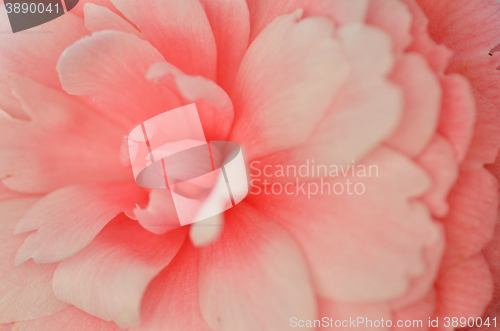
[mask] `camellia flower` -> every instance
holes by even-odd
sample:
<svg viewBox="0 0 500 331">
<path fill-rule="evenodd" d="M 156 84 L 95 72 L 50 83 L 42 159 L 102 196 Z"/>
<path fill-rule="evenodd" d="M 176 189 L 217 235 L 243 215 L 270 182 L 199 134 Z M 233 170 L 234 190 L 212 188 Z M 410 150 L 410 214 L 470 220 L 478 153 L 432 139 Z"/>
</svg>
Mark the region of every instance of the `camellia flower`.
<svg viewBox="0 0 500 331">
<path fill-rule="evenodd" d="M 69 13 L 25 32 L 0 34 L 0 173 L 2 179 L 0 211 L 0 330 L 210 330 L 239 331 L 305 329 L 346 326 L 343 321 L 357 320 L 359 330 L 385 330 L 401 326 L 409 330 L 426 330 L 434 320 L 442 331 L 460 327 L 455 320 L 481 317 L 493 296 L 494 283 L 487 260 L 498 280 L 498 239 L 483 250 L 493 237 L 498 201 L 496 166 L 484 167 L 495 162 L 500 142 L 499 56 L 500 8 L 498 1 L 430 0 L 98 0 L 81 2 Z M 169 189 L 144 189 L 135 184 L 128 162 L 127 135 L 134 126 L 156 115 L 193 102 L 197 107 L 206 139 L 233 141 L 243 146 L 252 190 L 245 200 L 219 216 L 180 228 Z M 0 31 L 10 30 L 5 7 L 0 7 Z M 487 312 L 491 322 L 498 310 L 493 300 Z M 341 170 L 339 177 L 321 170 L 322 166 Z M 306 164 L 305 176 L 282 170 L 299 169 Z M 369 176 L 358 169 L 377 169 Z"/>
</svg>

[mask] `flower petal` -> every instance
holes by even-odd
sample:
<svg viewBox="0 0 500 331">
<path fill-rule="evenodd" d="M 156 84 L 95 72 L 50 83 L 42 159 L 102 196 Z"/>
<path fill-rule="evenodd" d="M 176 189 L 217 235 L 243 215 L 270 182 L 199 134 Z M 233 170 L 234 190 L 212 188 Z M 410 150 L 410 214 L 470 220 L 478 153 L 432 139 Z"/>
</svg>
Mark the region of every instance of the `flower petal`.
<svg viewBox="0 0 500 331">
<path fill-rule="evenodd" d="M 84 19 L 84 8 L 87 3 L 89 3 L 110 9 L 112 11 L 116 14 L 121 15 L 118 10 L 114 7 L 110 0 L 79 0 L 77 4 L 71 11 L 73 14 L 83 19 Z"/>
<path fill-rule="evenodd" d="M 7 323 L 38 318 L 55 313 L 60 310 L 64 309 L 67 305 L 56 298 L 52 289 L 51 283 L 56 264 L 44 265 L 38 265 L 30 261 L 21 266 L 14 266 L 14 256 L 27 235 L 13 235 L 16 223 L 26 210 L 36 202 L 38 198 L 25 198 L 12 200 L 0 203 L 0 214 L 2 218 L 0 225 L 0 280 L 0 323 Z"/>
<path fill-rule="evenodd" d="M 439 117 L 438 131 L 451 142 L 456 152 L 457 160 L 463 161 L 471 143 L 473 135 L 482 135 L 482 131 L 477 129 L 474 133 L 474 124 L 476 115 L 474 97 L 470 92 L 470 85 L 464 77 L 456 74 L 449 74 L 440 78 L 443 93 L 440 118 Z M 469 151 L 473 152 L 476 148 Z"/>
<path fill-rule="evenodd" d="M 139 35 L 140 32 L 124 19 L 118 15 L 114 13 L 108 8 L 101 6 L 96 5 L 92 3 L 89 3 L 84 6 L 85 26 L 89 31 L 93 32 L 105 30 L 114 30 Z"/>
<path fill-rule="evenodd" d="M 434 313 L 441 318 L 452 316 L 459 319 L 463 317 L 467 319 L 470 317 L 476 318 L 481 317 L 487 304 L 491 300 L 493 289 L 493 284 L 488 266 L 482 254 L 480 253 L 465 260 L 448 259 L 444 260 L 441 271 L 436 283 L 437 295 L 437 311 Z"/>
<path fill-rule="evenodd" d="M 447 242 L 448 243 L 445 257 L 449 259 L 462 258 L 467 258 L 479 253 L 483 248 L 492 238 L 495 225 L 497 221 L 497 210 L 499 202 L 498 187 L 498 183 L 495 177 L 487 170 L 482 167 L 472 167 L 468 168 L 462 167 L 459 173 L 458 179 L 449 195 L 448 199 L 450 206 L 450 213 L 442 220 L 445 226 Z"/>
<path fill-rule="evenodd" d="M 205 247 L 200 250 L 199 279 L 200 305 L 203 316 L 212 329 L 222 331 L 237 330 L 241 331 L 268 330 L 281 330 L 290 317 L 295 316 L 300 319 L 313 319 L 316 315 L 316 305 L 313 289 L 309 279 L 308 268 L 303 258 L 302 253 L 290 235 L 282 228 L 259 213 L 251 206 L 243 202 L 226 212 L 226 225 L 220 239 L 211 245 Z"/>
<path fill-rule="evenodd" d="M 138 123 L 163 112 L 180 106 L 178 98 L 166 88 L 147 81 L 145 77 L 147 71 L 153 63 L 164 61 L 163 56 L 150 44 L 134 35 L 116 31 L 100 31 L 73 44 L 62 55 L 57 66 L 63 88 L 70 94 L 92 96 L 93 100 L 112 117 L 128 129 Z"/>
<path fill-rule="evenodd" d="M 5 185 L 13 190 L 31 193 L 44 193 L 67 185 L 79 183 L 93 183 L 105 181 L 120 181 L 130 179 L 130 172 L 120 164 L 118 156 L 123 130 L 112 121 L 63 93 L 50 89 L 22 76 L 12 75 L 11 82 L 13 92 L 20 101 L 32 121 L 19 120 L 0 114 L 0 177 Z"/>
<path fill-rule="evenodd" d="M 14 325 L 14 323 L 9 323 L 7 324 L 0 324 L 0 331 L 12 331 L 12 329 Z"/>
<path fill-rule="evenodd" d="M 326 316 L 332 318 L 333 322 L 329 321 L 331 327 L 335 326 L 336 319 L 341 321 L 345 320 L 349 321 L 353 320 L 360 321 L 360 327 L 366 331 L 372 331 L 379 330 L 382 328 L 373 326 L 373 321 L 382 319 L 387 320 L 391 319 L 391 312 L 386 303 L 350 304 L 349 303 L 335 302 L 325 299 L 319 297 L 319 316 L 321 317 Z M 369 327 L 370 323 L 365 322 L 368 320 L 372 320 L 371 327 Z M 357 318 L 364 318 L 362 322 Z"/>
<path fill-rule="evenodd" d="M 156 331 L 160 330 L 179 331 L 185 331 L 189 330 L 198 331 L 211 331 L 201 314 L 198 298 L 198 253 L 187 240 L 184 245 L 172 261 L 150 284 L 145 294 L 141 308 L 141 313 L 143 321 L 138 329 L 128 329 L 131 331 Z"/>
<path fill-rule="evenodd" d="M 204 8 L 212 29 L 217 47 L 217 83 L 229 93 L 238 67 L 249 44 L 250 26 L 249 10 L 245 0 L 199 0 Z"/>
<path fill-rule="evenodd" d="M 53 284 L 55 294 L 61 300 L 72 304 L 86 312 L 107 321 L 113 321 L 123 328 L 139 326 L 140 321 L 139 312 L 142 298 L 150 281 L 167 265 L 177 253 L 186 238 L 186 229 L 183 228 L 160 236 L 152 234 L 135 222 L 124 216 L 120 216 L 111 223 L 84 249 L 74 256 L 59 263 L 54 275 Z"/>
<path fill-rule="evenodd" d="M 149 195 L 149 201 L 146 208 L 142 208 L 138 207 L 134 209 L 134 215 L 142 227 L 155 234 L 163 234 L 176 228 L 180 227 L 180 223 L 179 219 L 170 190 L 166 189 L 152 189 Z"/>
<path fill-rule="evenodd" d="M 312 1 L 308 1 L 305 10 L 306 16 L 324 16 L 333 20 L 337 25 L 342 26 L 351 24 L 364 22 L 366 17 L 369 3 L 369 0 L 359 0 L 355 1 L 347 0 L 316 0 Z M 274 2 L 280 2 L 279 0 Z"/>
<path fill-rule="evenodd" d="M 500 43 L 498 32 L 500 28 L 500 3 L 495 0 L 473 1 L 462 1 L 446 0 L 437 2 L 430 0 L 416 0 L 425 13 L 429 20 L 429 32 L 434 40 L 449 47 L 454 53 L 448 70 L 457 72 L 468 78 L 474 88 L 475 88 L 487 98 L 491 100 L 496 107 L 500 107 L 500 95 L 497 88 L 500 82 L 500 75 L 496 69 L 500 64 L 500 56 L 495 53 L 489 55 L 490 51 Z"/>
<path fill-rule="evenodd" d="M 211 243 L 219 238 L 223 230 L 224 224 L 224 217 L 222 213 L 221 213 L 204 220 L 191 224 L 189 236 L 194 246 L 199 247 L 204 246 Z"/>
<path fill-rule="evenodd" d="M 71 14 L 62 16 L 57 19 L 31 29 L 27 32 L 14 33 L 6 33 L 11 30 L 5 7 L 0 4 L 0 45 L 9 45 L 0 48 L 0 92 L 0 108 L 17 118 L 27 118 L 19 102 L 12 94 L 9 85 L 9 77 L 12 72 L 24 75 L 42 84 L 55 89 L 62 90 L 55 67 L 60 54 L 70 45 L 88 33 L 83 24 L 82 20 Z"/>
<path fill-rule="evenodd" d="M 382 30 L 390 36 L 394 53 L 401 53 L 412 41 L 410 30 L 412 19 L 411 14 L 406 6 L 398 0 L 370 0 L 369 3 L 366 16 L 366 23 L 374 26 Z"/>
<path fill-rule="evenodd" d="M 185 74 L 174 66 L 166 62 L 161 62 L 153 65 L 148 71 L 147 78 L 153 81 L 157 84 L 163 85 L 176 93 L 184 104 L 196 103 L 200 118 L 207 140 L 224 140 L 227 136 L 234 117 L 234 111 L 232 102 L 228 95 L 222 88 L 212 81 L 200 76 L 190 76 Z"/>
<path fill-rule="evenodd" d="M 481 93 L 474 89 L 473 90 L 477 107 L 476 121 L 474 129 L 474 134 L 465 158 L 465 161 L 470 164 L 479 165 L 496 163 L 500 145 L 500 115 L 499 108 Z"/>
<path fill-rule="evenodd" d="M 449 192 L 455 183 L 458 176 L 458 163 L 455 152 L 447 141 L 441 136 L 437 134 L 425 149 L 415 160 L 419 164 L 428 172 L 433 182 L 433 186 L 422 198 L 433 214 L 438 217 L 442 217 L 446 216 L 449 210 L 448 199 Z"/>
<path fill-rule="evenodd" d="M 336 93 L 347 76 L 348 70 L 340 44 L 333 39 L 334 27 L 329 20 L 322 18 L 307 18 L 300 21 L 301 11 L 279 17 L 264 30 L 248 49 L 237 74 L 234 93 L 236 97 L 235 106 L 238 111 L 230 140 L 246 146 L 248 159 L 254 159 L 304 142 L 309 136 L 330 104 Z"/>
<path fill-rule="evenodd" d="M 250 37 L 250 41 L 253 41 L 273 20 L 282 15 L 290 14 L 300 8 L 302 8 L 311 0 L 292 0 L 288 1 L 272 0 L 247 0 L 250 16 L 251 32 Z"/>
<path fill-rule="evenodd" d="M 397 128 L 387 141 L 388 144 L 409 156 L 414 157 L 424 149 L 432 138 L 437 128 L 441 103 L 441 87 L 439 81 L 432 70 L 428 65 L 423 57 L 417 54 L 411 53 L 403 55 L 397 62 L 391 77 L 394 82 L 403 89 L 404 95 L 404 108 L 400 122 Z"/>
<path fill-rule="evenodd" d="M 88 331 L 92 330 L 107 331 L 126 331 L 123 329 L 118 327 L 115 323 L 103 321 L 102 319 L 93 316 L 82 311 L 74 306 L 71 306 L 53 315 L 29 321 L 21 322 L 16 323 L 13 330 L 20 331 L 65 331 L 69 330 L 74 331 Z"/>
<path fill-rule="evenodd" d="M 146 199 L 146 191 L 136 185 L 128 184 L 84 185 L 68 186 L 53 192 L 38 201 L 33 207 L 29 209 L 19 222 L 16 228 L 16 233 L 37 230 L 28 237 L 17 253 L 15 262 L 17 266 L 32 257 L 35 263 L 49 263 L 61 261 L 75 254 L 87 246 L 106 225 L 110 221 L 120 213 L 126 211 L 130 214 L 136 203 L 144 203 Z"/>
<path fill-rule="evenodd" d="M 347 167 L 347 176 L 332 177 L 307 183 L 298 177 L 291 181 L 286 193 L 271 195 L 260 194 L 247 197 L 249 202 L 269 217 L 283 225 L 295 237 L 306 254 L 312 273 L 315 286 L 319 295 L 328 299 L 354 303 L 396 298 L 406 292 L 410 281 L 427 271 L 423 255 L 423 249 L 443 240 L 438 226 L 433 221 L 424 204 L 414 200 L 430 188 L 429 179 L 421 168 L 402 155 L 388 148 L 379 147 L 354 168 Z M 365 174 L 359 175 L 360 166 L 365 168 Z M 350 174 L 355 169 L 355 176 Z"/>
<path fill-rule="evenodd" d="M 139 28 L 142 38 L 148 41 L 164 56 L 166 61 L 174 65 L 188 75 L 201 75 L 213 81 L 216 77 L 216 71 L 217 51 L 213 33 L 206 15 L 198 0 L 173 0 L 169 1 L 155 0 L 144 2 L 132 2 L 124 0 L 110 0 L 120 12 Z"/>
<path fill-rule="evenodd" d="M 411 33 L 413 37 L 413 43 L 405 50 L 408 52 L 416 52 L 425 56 L 431 68 L 437 73 L 443 73 L 447 66 L 452 55 L 452 52 L 444 45 L 436 43 L 429 35 L 428 26 L 428 19 L 419 4 L 414 0 L 398 0 L 406 4 L 412 16 Z"/>
</svg>

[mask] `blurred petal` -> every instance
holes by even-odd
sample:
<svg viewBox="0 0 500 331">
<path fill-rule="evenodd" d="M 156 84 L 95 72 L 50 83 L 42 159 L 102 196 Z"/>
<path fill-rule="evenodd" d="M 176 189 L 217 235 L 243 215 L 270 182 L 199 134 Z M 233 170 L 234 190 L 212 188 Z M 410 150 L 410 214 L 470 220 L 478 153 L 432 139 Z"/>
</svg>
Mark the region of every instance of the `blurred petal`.
<svg viewBox="0 0 500 331">
<path fill-rule="evenodd" d="M 316 0 L 307 2 L 305 9 L 306 16 L 324 16 L 333 20 L 337 25 L 342 26 L 357 23 L 361 23 L 365 21 L 368 8 L 369 0 L 358 0 L 354 1 L 350 0 Z M 275 2 L 282 3 L 281 1 L 273 1 Z"/>
<path fill-rule="evenodd" d="M 405 293 L 411 280 L 427 272 L 422 250 L 443 240 L 438 225 L 434 223 L 424 204 L 414 200 L 429 189 L 430 182 L 424 171 L 410 160 L 389 148 L 377 148 L 357 166 L 364 166 L 366 172 L 371 171 L 371 175 L 332 177 L 311 183 L 293 180 L 287 194 L 267 195 L 261 194 L 247 197 L 248 201 L 269 217 L 279 222 L 295 237 L 306 254 L 318 295 L 328 299 L 354 303 L 370 302 L 395 298 Z M 362 193 L 353 193 L 357 184 L 364 188 Z M 316 185 L 316 194 L 307 195 L 306 191 L 314 193 L 314 187 L 309 188 L 309 184 Z"/>
<path fill-rule="evenodd" d="M 450 259 L 444 260 L 441 272 L 436 282 L 437 296 L 437 311 L 434 313 L 441 318 L 452 316 L 459 319 L 463 317 L 467 319 L 470 317 L 474 318 L 481 317 L 487 304 L 492 296 L 493 284 L 488 266 L 482 254 L 477 254 L 465 260 L 458 260 Z"/>
<path fill-rule="evenodd" d="M 201 314 L 198 298 L 198 253 L 187 240 L 179 252 L 169 265 L 151 282 L 144 296 L 141 308 L 141 315 L 143 321 L 138 329 L 128 329 L 131 331 L 156 331 L 160 330 L 179 331 L 211 331 Z"/>
<path fill-rule="evenodd" d="M 189 236 L 194 246 L 199 247 L 204 246 L 208 244 L 213 242 L 219 238 L 223 230 L 224 224 L 224 218 L 223 213 L 221 213 L 204 220 L 191 224 Z"/>
<path fill-rule="evenodd" d="M 416 54 L 410 53 L 401 57 L 396 64 L 391 77 L 394 82 L 403 89 L 404 95 L 404 107 L 401 120 L 396 130 L 387 141 L 388 144 L 400 151 L 411 157 L 415 156 L 425 148 L 432 138 L 438 124 L 441 102 L 441 87 L 438 80 L 435 75 L 429 67 L 424 58 Z"/>
<path fill-rule="evenodd" d="M 38 84 L 31 80 L 14 74 L 11 79 L 12 90 L 32 120 L 28 121 L 14 119 L 0 112 L 0 177 L 9 189 L 30 193 L 44 193 L 70 184 L 128 180 L 131 178 L 129 171 L 120 164 L 118 154 L 123 132 L 114 122 L 75 100 L 67 95 Z"/>
<path fill-rule="evenodd" d="M 457 160 L 462 161 L 468 151 L 473 136 L 483 135 L 480 130 L 474 130 L 474 126 L 476 119 L 476 107 L 473 96 L 470 91 L 470 85 L 468 81 L 461 76 L 456 74 L 445 75 L 440 78 L 443 94 L 442 101 L 440 119 L 439 117 L 438 131 L 451 142 L 457 156 Z"/>
<path fill-rule="evenodd" d="M 311 135 L 305 143 L 287 150 L 280 151 L 263 159 L 264 163 L 301 166 L 306 160 L 314 160 L 319 164 L 350 164 L 361 159 L 390 135 L 396 129 L 403 110 L 403 94 L 400 88 L 388 80 L 387 76 L 391 70 L 392 58 L 390 41 L 386 35 L 371 27 L 357 25 L 341 28 L 339 34 L 348 53 L 351 76 L 334 98 L 323 117 L 315 127 Z M 370 57 L 362 59 L 361 54 L 370 53 Z M 282 135 L 290 140 L 289 135 Z M 285 112 L 284 118 L 290 116 Z"/>
<path fill-rule="evenodd" d="M 25 239 L 27 235 L 13 235 L 16 224 L 26 210 L 36 202 L 38 198 L 23 198 L 0 203 L 0 214 L 2 218 L 0 225 L 0 280 L 0 323 L 7 323 L 38 318 L 52 314 L 68 306 L 56 298 L 52 289 L 52 278 L 57 265 L 53 264 L 47 265 L 38 265 L 30 261 L 18 267 L 14 266 L 14 257 L 18 248 Z"/>
<path fill-rule="evenodd" d="M 70 303 L 88 313 L 107 321 L 113 321 L 123 328 L 139 326 L 140 320 L 139 314 L 141 301 L 148 285 L 155 276 L 167 265 L 177 253 L 186 238 L 185 228 L 170 232 L 161 236 L 150 233 L 134 221 L 121 216 L 108 225 L 87 247 L 74 256 L 59 263 L 54 275 L 53 284 L 55 294 L 60 300 Z"/>
<path fill-rule="evenodd" d="M 37 202 L 33 207 L 29 209 L 19 222 L 16 228 L 16 233 L 37 230 L 28 237 L 17 253 L 15 262 L 17 266 L 32 257 L 35 263 L 49 263 L 61 261 L 75 254 L 88 245 L 101 230 L 116 216 L 123 211 L 131 214 L 135 204 L 146 202 L 146 192 L 136 184 L 85 185 L 69 186 L 52 192 Z"/>
<path fill-rule="evenodd" d="M 319 312 L 318 316 L 321 317 L 326 316 L 334 319 L 332 324 L 330 320 L 330 325 L 335 325 L 335 321 L 352 320 L 361 321 L 357 318 L 363 318 L 365 322 L 361 322 L 360 325 L 364 331 L 387 330 L 384 328 L 378 327 L 374 327 L 372 322 L 372 327 L 367 326 L 366 320 L 371 320 L 371 321 L 384 319 L 385 320 L 391 319 L 391 312 L 386 303 L 356 304 L 352 304 L 340 302 L 336 302 L 321 298 L 319 298 Z M 347 326 L 345 330 L 350 329 Z"/>
<path fill-rule="evenodd" d="M 482 249 L 492 238 L 495 225 L 497 220 L 498 196 L 498 182 L 490 172 L 482 167 L 466 168 L 461 168 L 459 174 L 458 179 L 449 195 L 448 199 L 450 206 L 450 213 L 442 220 L 445 226 L 447 242 L 446 258 L 451 259 L 459 258 L 464 259 L 478 254 Z"/>
<path fill-rule="evenodd" d="M 103 320 L 86 313 L 73 306 L 70 306 L 60 312 L 50 316 L 29 321 L 21 322 L 17 322 L 14 327 L 14 330 L 19 331 L 87 331 L 93 330 L 106 331 L 126 331 L 123 329 L 118 327 L 115 323 L 103 321 Z"/>
<path fill-rule="evenodd" d="M 313 288 L 309 278 L 308 269 L 300 249 L 287 231 L 257 212 L 254 208 L 243 202 L 226 212 L 226 225 L 220 239 L 214 243 L 200 250 L 199 279 L 200 305 L 204 318 L 213 329 L 228 331 L 281 330 L 293 315 L 299 319 L 313 319 L 316 315 L 316 305 Z"/>
<path fill-rule="evenodd" d="M 57 19 L 35 27 L 26 32 L 10 33 L 11 29 L 5 7 L 0 4 L 0 44 L 5 46 L 0 48 L 0 90 L 0 108 L 17 118 L 27 118 L 18 100 L 12 95 L 9 85 L 9 78 L 11 73 L 18 73 L 54 89 L 61 90 L 61 86 L 55 66 L 61 53 L 70 45 L 88 33 L 83 24 L 82 20 L 71 14 L 62 16 Z"/>
<path fill-rule="evenodd" d="M 473 1 L 461 1 L 447 0 L 436 2 L 432 0 L 416 0 L 429 19 L 429 32 L 433 39 L 454 51 L 454 55 L 449 66 L 449 71 L 454 71 L 463 75 L 471 81 L 472 86 L 489 99 L 498 107 L 500 107 L 500 95 L 497 90 L 500 83 L 500 76 L 496 68 L 500 66 L 500 56 L 495 53 L 488 55 L 500 42 L 498 32 L 500 28 L 500 2 L 495 0 Z"/>
<path fill-rule="evenodd" d="M 439 44 L 429 35 L 428 26 L 428 19 L 419 5 L 415 0 L 398 0 L 407 5 L 408 9 L 412 16 L 411 25 L 411 29 L 410 29 L 413 39 L 412 44 L 405 50 L 408 52 L 416 52 L 424 56 L 432 69 L 437 73 L 443 73 L 447 66 L 452 53 L 445 45 Z"/>
<path fill-rule="evenodd" d="M 14 323 L 10 323 L 8 324 L 0 324 L 0 331 L 12 331 L 12 329 L 14 325 Z"/>
<path fill-rule="evenodd" d="M 412 41 L 410 30 L 412 19 L 411 14 L 406 6 L 398 0 L 370 0 L 369 3 L 366 16 L 366 23 L 374 26 L 382 30 L 390 36 L 394 53 L 401 53 Z"/>
<path fill-rule="evenodd" d="M 432 213 L 438 217 L 445 217 L 449 210 L 448 199 L 449 192 L 455 183 L 458 176 L 458 163 L 455 152 L 448 142 L 440 135 L 436 135 L 426 148 L 415 160 L 420 165 L 427 171 L 430 176 L 433 183 L 432 187 L 422 198 Z"/>
</svg>

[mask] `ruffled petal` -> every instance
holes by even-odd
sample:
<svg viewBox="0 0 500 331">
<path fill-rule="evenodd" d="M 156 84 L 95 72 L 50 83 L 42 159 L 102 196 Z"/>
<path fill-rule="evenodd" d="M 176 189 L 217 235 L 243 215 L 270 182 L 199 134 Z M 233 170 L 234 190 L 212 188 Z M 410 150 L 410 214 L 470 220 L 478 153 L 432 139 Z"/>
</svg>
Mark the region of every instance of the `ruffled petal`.
<svg viewBox="0 0 500 331">
<path fill-rule="evenodd" d="M 442 220 L 445 227 L 447 240 L 448 244 L 445 257 L 449 259 L 464 259 L 478 254 L 482 249 L 492 238 L 497 219 L 497 210 L 499 202 L 498 189 L 498 182 L 494 176 L 487 170 L 481 167 L 466 168 L 462 167 L 459 173 L 458 179 L 449 195 L 448 199 L 450 206 L 450 213 Z"/>
<path fill-rule="evenodd" d="M 496 107 L 500 109 L 500 95 L 497 90 L 500 83 L 500 75 L 496 69 L 500 66 L 500 56 L 492 51 L 500 42 L 498 32 L 500 28 L 500 3 L 495 0 L 473 1 L 463 1 L 447 0 L 436 2 L 432 0 L 416 0 L 425 13 L 429 20 L 429 32 L 433 39 L 439 43 L 444 44 L 454 52 L 448 70 L 460 73 L 469 79 L 473 87 L 494 103 Z"/>
<path fill-rule="evenodd" d="M 360 160 L 375 147 L 391 135 L 398 125 L 403 109 L 403 94 L 400 88 L 390 81 L 387 77 L 391 70 L 393 62 L 390 40 L 387 36 L 375 28 L 361 25 L 351 25 L 340 29 L 339 34 L 349 58 L 349 65 L 351 69 L 349 78 L 334 98 L 327 111 L 315 128 L 307 141 L 296 147 L 281 151 L 262 159 L 263 164 L 301 165 L 307 160 L 313 160 L 320 164 L 343 164 L 347 165 Z M 366 52 L 371 53 L 370 57 L 363 56 Z M 290 141 L 290 136 L 284 135 Z M 309 111 L 303 114 L 310 115 Z"/>
<path fill-rule="evenodd" d="M 338 169 L 338 175 L 332 174 L 332 167 L 328 168 L 329 178 L 309 182 L 301 176 L 290 180 L 287 187 L 280 183 L 284 191 L 279 194 L 266 194 L 250 195 L 246 198 L 261 211 L 287 228 L 301 245 L 307 257 L 318 294 L 325 298 L 351 303 L 393 299 L 405 293 L 411 280 L 428 272 L 422 250 L 443 240 L 439 227 L 432 219 L 426 207 L 414 199 L 423 195 L 430 187 L 429 179 L 423 170 L 404 156 L 387 148 L 378 148 L 361 162 L 344 169 L 348 175 L 344 177 Z M 272 178 L 268 178 L 268 192 L 273 184 Z"/>
<path fill-rule="evenodd" d="M 136 2 L 132 2 L 124 0 L 111 0 L 115 7 L 137 26 L 141 33 L 141 37 L 149 42 L 164 56 L 166 61 L 174 65 L 184 72 L 190 75 L 201 75 L 213 81 L 216 77 L 217 50 L 212 30 L 204 10 L 198 0 L 173 0 L 169 1 L 155 0 Z"/>
<path fill-rule="evenodd" d="M 339 42 L 333 39 L 334 27 L 329 20 L 322 18 L 307 18 L 300 21 L 301 11 L 289 15 L 281 16 L 266 28 L 252 44 L 245 55 L 236 77 L 235 96 L 236 119 L 229 140 L 245 145 L 249 160 L 291 147 L 305 141 L 314 130 L 347 76 L 348 68 Z"/>
<path fill-rule="evenodd" d="M 370 0 L 369 3 L 365 20 L 366 24 L 372 25 L 382 30 L 390 36 L 392 43 L 392 47 L 395 54 L 399 54 L 412 43 L 412 37 L 410 31 L 412 19 L 411 14 L 407 6 L 397 0 Z"/>
<path fill-rule="evenodd" d="M 40 26 L 32 28 L 26 33 L 22 32 L 13 34 L 5 31 L 11 31 L 7 14 L 4 6 L 0 4 L 0 44 L 5 46 L 0 48 L 0 90 L 0 108 L 17 118 L 27 118 L 19 102 L 13 95 L 9 86 L 9 78 L 12 73 L 21 74 L 51 88 L 61 90 L 61 85 L 55 67 L 61 53 L 70 45 L 88 33 L 81 19 L 72 14 L 64 15 L 55 20 L 50 21 Z M 43 33 L 48 31 L 57 31 L 57 33 Z"/>
<path fill-rule="evenodd" d="M 414 41 L 411 44 L 406 50 L 408 52 L 415 52 L 423 55 L 427 60 L 431 68 L 437 73 L 443 73 L 447 66 L 452 55 L 452 52 L 444 45 L 436 43 L 429 34 L 428 27 L 428 19 L 422 9 L 416 1 L 417 0 L 398 0 L 407 5 L 412 17 L 411 29 L 410 30 Z"/>
<path fill-rule="evenodd" d="M 120 215 L 98 235 L 91 244 L 74 256 L 59 263 L 54 275 L 53 286 L 56 297 L 63 301 L 70 303 L 88 313 L 107 321 L 113 321 L 123 328 L 139 326 L 140 322 L 139 314 L 141 301 L 148 285 L 151 281 L 175 256 L 185 240 L 187 231 L 183 228 L 160 236 L 155 235 L 144 229 L 134 221 Z"/>
<path fill-rule="evenodd" d="M 180 227 L 180 222 L 172 196 L 169 189 L 152 189 L 149 195 L 149 201 L 147 207 L 145 208 L 138 207 L 134 209 L 134 215 L 142 227 L 155 234 L 163 234 L 176 228 Z"/>
<path fill-rule="evenodd" d="M 0 203 L 0 214 L 2 218 L 0 225 L 0 280 L 0 323 L 7 323 L 38 318 L 52 314 L 64 309 L 67 305 L 56 298 L 52 289 L 52 278 L 57 265 L 53 264 L 47 265 L 38 265 L 30 261 L 18 267 L 14 266 L 14 259 L 15 253 L 25 239 L 27 235 L 13 235 L 16 224 L 26 210 L 36 202 L 38 198 L 23 198 Z"/>
<path fill-rule="evenodd" d="M 218 85 L 212 81 L 200 76 L 190 76 L 185 74 L 174 66 L 166 62 L 154 64 L 148 71 L 147 76 L 148 79 L 166 87 L 175 92 L 184 104 L 196 103 L 197 108 L 203 128 L 207 140 L 224 140 L 229 132 L 234 116 L 234 111 L 232 102 L 227 93 Z"/>
<path fill-rule="evenodd" d="M 436 76 L 423 57 L 414 53 L 410 53 L 401 57 L 396 64 L 391 77 L 396 84 L 401 87 L 404 93 L 404 107 L 399 125 L 386 143 L 411 157 L 415 157 L 418 154 L 425 148 L 432 138 L 437 128 L 440 111 L 442 93 L 440 83 Z"/>
<path fill-rule="evenodd" d="M 316 302 L 307 267 L 300 249 L 287 231 L 266 218 L 243 201 L 235 207 L 226 212 L 226 225 L 221 237 L 218 241 L 200 250 L 199 283 L 200 306 L 204 318 L 213 329 L 228 331 L 281 330 L 293 315 L 299 319 L 313 319 L 316 315 Z"/>
<path fill-rule="evenodd" d="M 470 85 L 464 77 L 456 74 L 452 74 L 440 77 L 441 84 L 443 93 L 440 117 L 438 127 L 438 132 L 448 139 L 454 148 L 457 160 L 463 161 L 467 152 L 473 152 L 469 148 L 473 135 L 482 135 L 483 133 L 474 130 L 476 107 L 473 94 L 471 94 Z"/>
<path fill-rule="evenodd" d="M 432 213 L 438 217 L 442 217 L 446 216 L 449 210 L 448 197 L 449 193 L 455 182 L 458 176 L 458 161 L 455 152 L 448 142 L 441 136 L 437 134 L 422 153 L 414 160 L 425 169 L 430 176 L 433 183 L 432 187 L 422 198 Z"/>
<path fill-rule="evenodd" d="M 19 222 L 16 228 L 16 233 L 37 230 L 30 234 L 18 251 L 15 260 L 16 266 L 31 258 L 37 263 L 49 263 L 61 261 L 77 253 L 89 244 L 106 225 L 110 221 L 121 212 L 126 212 L 130 214 L 137 203 L 144 204 L 147 198 L 146 191 L 134 184 L 85 185 L 69 186 L 55 191 L 38 201 L 33 207 L 29 209 Z"/>
<path fill-rule="evenodd" d="M 98 106 L 116 121 L 121 123 L 126 130 L 151 117 L 180 106 L 178 98 L 166 88 L 147 81 L 145 75 L 151 65 L 164 60 L 163 56 L 150 44 L 134 35 L 116 31 L 100 31 L 75 43 L 62 54 L 57 66 L 63 88 L 70 94 L 91 96 Z"/>
<path fill-rule="evenodd" d="M 28 121 L 14 119 L 5 114 L 0 113 L 0 177 L 5 185 L 14 190 L 30 193 L 44 193 L 71 184 L 129 180 L 131 176 L 130 172 L 120 164 L 118 157 L 121 139 L 124 131 L 109 119 L 101 115 L 93 109 L 83 105 L 67 95 L 41 85 L 21 76 L 13 75 L 11 79 L 12 90 L 32 120 Z"/>
<path fill-rule="evenodd" d="M 342 26 L 351 24 L 364 22 L 368 11 L 369 0 L 358 0 L 354 1 L 348 0 L 316 0 L 312 1 L 308 1 L 305 8 L 305 12 L 306 16 L 324 16 L 334 21 L 337 25 Z"/>
</svg>

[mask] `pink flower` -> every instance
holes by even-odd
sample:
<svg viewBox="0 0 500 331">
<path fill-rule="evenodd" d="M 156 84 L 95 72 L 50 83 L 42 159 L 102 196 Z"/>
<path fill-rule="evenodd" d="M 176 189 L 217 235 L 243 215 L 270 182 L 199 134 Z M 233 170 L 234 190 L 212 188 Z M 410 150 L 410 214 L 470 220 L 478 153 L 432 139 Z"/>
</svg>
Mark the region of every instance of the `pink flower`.
<svg viewBox="0 0 500 331">
<path fill-rule="evenodd" d="M 498 205 L 497 180 L 483 165 L 494 163 L 500 145 L 497 43 L 500 4 L 494 0 L 480 2 L 405 0 L 191 0 L 147 1 L 82 1 L 72 12 L 26 33 L 0 34 L 0 178 L 4 179 L 0 194 L 0 330 L 222 330 L 227 331 L 283 330 L 304 324 L 304 329 L 315 329 L 314 320 L 332 322 L 363 318 L 360 329 L 371 329 L 365 320 L 386 321 L 423 321 L 407 329 L 426 330 L 430 318 L 446 331 L 446 317 L 481 317 L 493 295 L 493 281 L 482 249 L 493 237 Z M 122 142 L 132 127 L 158 114 L 189 103 L 196 103 L 207 140 L 229 140 L 244 146 L 253 193 L 221 217 L 179 228 L 170 192 L 164 189 L 145 190 L 134 183 L 131 169 L 121 164 L 128 159 Z M 9 30 L 5 8 L 0 6 L 0 31 Z M 308 165 L 307 177 L 288 171 Z M 494 243 L 485 251 L 489 259 L 498 253 Z M 321 167 L 340 169 L 339 176 L 320 171 Z M 364 176 L 359 171 L 372 167 L 374 172 Z"/>
</svg>

